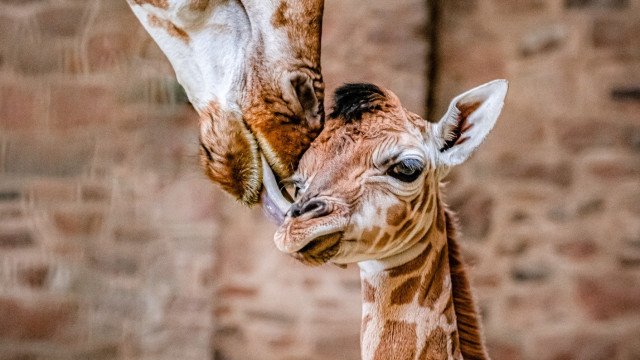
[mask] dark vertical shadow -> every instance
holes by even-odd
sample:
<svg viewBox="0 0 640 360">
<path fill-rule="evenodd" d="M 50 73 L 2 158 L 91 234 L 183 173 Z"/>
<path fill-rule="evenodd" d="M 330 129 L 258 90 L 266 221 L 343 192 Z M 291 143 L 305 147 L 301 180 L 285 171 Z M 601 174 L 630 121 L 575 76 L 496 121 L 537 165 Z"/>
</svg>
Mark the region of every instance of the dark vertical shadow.
<svg viewBox="0 0 640 360">
<path fill-rule="evenodd" d="M 443 0 L 427 0 L 427 7 L 429 10 L 429 22 L 427 30 L 427 35 L 430 40 L 430 46 L 427 55 L 427 74 L 426 109 L 426 119 L 430 122 L 434 122 L 438 120 L 436 117 L 436 98 L 438 86 L 439 64 L 440 39 L 439 34 L 441 20 Z"/>
</svg>

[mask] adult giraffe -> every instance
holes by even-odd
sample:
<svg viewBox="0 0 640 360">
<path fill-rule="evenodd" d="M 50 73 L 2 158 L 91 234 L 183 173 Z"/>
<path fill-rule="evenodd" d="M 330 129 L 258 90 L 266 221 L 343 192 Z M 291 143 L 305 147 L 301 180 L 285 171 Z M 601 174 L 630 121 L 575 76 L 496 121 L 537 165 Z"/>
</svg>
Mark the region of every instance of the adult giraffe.
<svg viewBox="0 0 640 360">
<path fill-rule="evenodd" d="M 320 66 L 320 43 L 324 0 L 127 0 L 134 13 L 171 62 L 177 78 L 200 117 L 201 161 L 207 175 L 227 191 L 248 205 L 258 202 L 262 188 L 261 155 L 278 176 L 287 177 L 293 172 L 302 153 L 321 129 L 324 118 L 324 87 Z"/>
<path fill-rule="evenodd" d="M 336 90 L 334 107 L 322 132 L 303 156 L 291 181 L 296 187 L 295 201 L 290 208 L 281 207 L 283 221 L 274 238 L 278 248 L 307 264 L 318 265 L 329 261 L 341 265 L 357 262 L 361 269 L 363 312 L 361 331 L 362 358 L 366 360 L 487 359 L 475 307 L 455 237 L 455 226 L 441 196 L 440 184 L 450 167 L 464 162 L 491 130 L 500 114 L 507 89 L 507 81 L 497 80 L 471 90 L 453 99 L 448 111 L 438 123 L 429 123 L 404 109 L 395 94 L 371 84 L 349 84 Z M 273 186 L 266 186 L 274 198 L 278 196 Z M 273 179 L 266 176 L 267 184 Z"/>
</svg>

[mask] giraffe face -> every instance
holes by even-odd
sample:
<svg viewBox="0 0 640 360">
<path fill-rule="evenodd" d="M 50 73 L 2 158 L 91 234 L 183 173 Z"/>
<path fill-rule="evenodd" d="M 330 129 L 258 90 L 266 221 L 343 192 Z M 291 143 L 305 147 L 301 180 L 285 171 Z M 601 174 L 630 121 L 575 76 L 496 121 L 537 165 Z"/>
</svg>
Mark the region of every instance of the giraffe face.
<svg viewBox="0 0 640 360">
<path fill-rule="evenodd" d="M 506 91 L 506 81 L 495 81 L 470 91 L 454 99 L 447 113 L 439 123 L 431 124 L 403 108 L 394 93 L 370 84 L 350 84 L 338 89 L 335 96 L 335 106 L 322 132 L 303 156 L 291 181 L 295 185 L 294 203 L 286 214 L 274 240 L 278 248 L 307 264 L 314 265 L 330 261 L 341 264 L 384 258 L 402 253 L 424 238 L 433 221 L 439 226 L 445 227 L 442 219 L 435 215 L 439 180 L 449 167 L 465 160 L 491 129 L 500 111 Z"/>
<path fill-rule="evenodd" d="M 320 66 L 320 39 L 324 0 L 278 1 L 245 0 L 241 1 L 203 0 L 127 0 L 132 10 L 168 58 L 191 103 L 200 114 L 200 159 L 205 172 L 211 180 L 246 204 L 251 205 L 259 201 L 262 188 L 261 155 L 280 178 L 292 175 L 300 157 L 320 131 L 324 120 L 324 86 Z"/>
</svg>

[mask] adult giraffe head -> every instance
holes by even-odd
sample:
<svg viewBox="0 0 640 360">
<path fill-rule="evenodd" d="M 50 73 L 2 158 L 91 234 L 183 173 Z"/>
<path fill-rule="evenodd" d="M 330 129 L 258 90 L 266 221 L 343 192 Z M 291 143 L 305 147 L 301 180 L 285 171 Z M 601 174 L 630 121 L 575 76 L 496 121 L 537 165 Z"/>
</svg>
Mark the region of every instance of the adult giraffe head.
<svg viewBox="0 0 640 360">
<path fill-rule="evenodd" d="M 392 257 L 412 248 L 430 226 L 438 207 L 439 183 L 450 167 L 464 162 L 494 126 L 502 107 L 507 88 L 507 81 L 496 80 L 468 91 L 453 99 L 446 113 L 438 123 L 430 123 L 403 108 L 397 97 L 391 92 L 370 84 L 350 84 L 336 90 L 334 109 L 328 118 L 323 131 L 304 154 L 295 173 L 290 179 L 296 188 L 295 201 L 283 216 L 283 222 L 275 236 L 275 241 L 278 248 L 309 264 L 319 264 L 327 261 L 342 264 Z"/>
<path fill-rule="evenodd" d="M 175 71 L 178 80 L 185 89 L 190 101 L 200 115 L 201 162 L 207 175 L 227 191 L 245 203 L 250 205 L 259 201 L 262 184 L 261 156 L 265 157 L 269 167 L 280 177 L 287 177 L 293 172 L 301 155 L 321 129 L 324 119 L 323 107 L 324 89 L 320 66 L 320 41 L 324 0 L 286 0 L 272 1 L 250 0 L 127 0 L 136 16 L 167 56 Z"/>
</svg>

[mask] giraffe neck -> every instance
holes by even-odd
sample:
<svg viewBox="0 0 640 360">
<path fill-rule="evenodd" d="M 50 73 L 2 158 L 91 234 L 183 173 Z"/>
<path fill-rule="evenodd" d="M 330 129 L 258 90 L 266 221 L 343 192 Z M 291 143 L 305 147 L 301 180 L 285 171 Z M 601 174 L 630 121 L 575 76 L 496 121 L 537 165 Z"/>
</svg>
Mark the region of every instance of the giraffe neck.
<svg viewBox="0 0 640 360">
<path fill-rule="evenodd" d="M 363 359 L 369 360 L 388 359 L 462 359 L 459 342 L 449 263 L 449 257 L 446 234 L 437 231 L 434 223 L 424 239 L 405 252 L 390 258 L 360 263 L 361 272 L 363 307 L 363 318 L 361 330 L 361 346 Z"/>
</svg>

